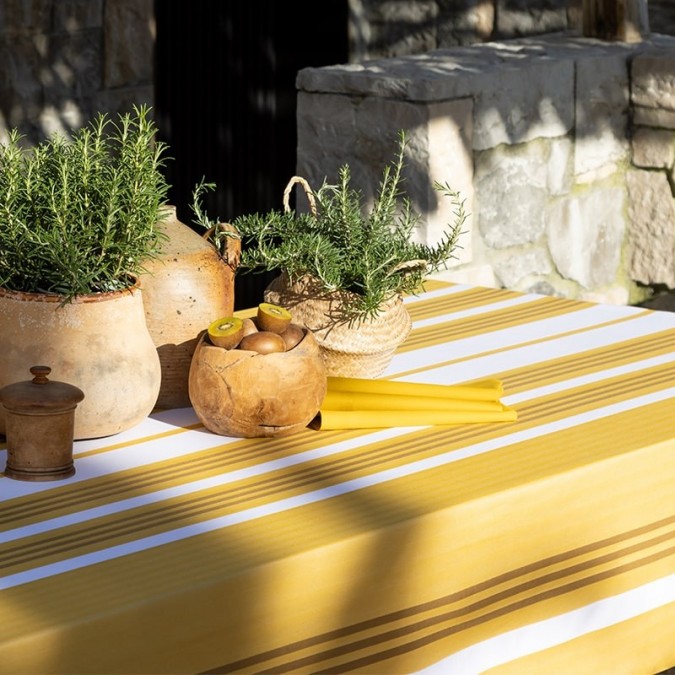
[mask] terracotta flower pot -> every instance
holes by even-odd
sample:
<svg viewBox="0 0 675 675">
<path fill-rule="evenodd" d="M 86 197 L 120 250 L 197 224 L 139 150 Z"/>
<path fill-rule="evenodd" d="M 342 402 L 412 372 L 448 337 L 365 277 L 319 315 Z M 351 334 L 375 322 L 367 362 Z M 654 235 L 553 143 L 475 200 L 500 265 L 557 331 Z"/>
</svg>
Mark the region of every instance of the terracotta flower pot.
<svg viewBox="0 0 675 675">
<path fill-rule="evenodd" d="M 25 380 L 29 368 L 38 363 L 49 366 L 54 379 L 74 385 L 83 391 L 85 398 L 75 411 L 74 438 L 80 439 L 108 436 L 130 428 L 146 417 L 156 404 L 161 378 L 159 358 L 146 325 L 140 288 L 136 285 L 121 291 L 78 296 L 71 303 L 63 304 L 60 295 L 18 292 L 0 289 L 0 342 L 3 352 L 0 362 L 0 387 Z M 0 405 L 0 433 L 5 434 L 4 413 Z"/>
<path fill-rule="evenodd" d="M 325 367 L 319 353 L 318 346 L 311 332 L 306 331 L 304 337 L 295 347 L 285 352 L 264 354 L 242 349 L 227 349 L 212 345 L 205 333 L 200 339 L 194 353 L 189 380 L 190 399 L 197 415 L 206 428 L 217 434 L 239 437 L 272 437 L 289 435 L 303 430 L 317 414 L 327 390 L 327 380 Z"/>
</svg>

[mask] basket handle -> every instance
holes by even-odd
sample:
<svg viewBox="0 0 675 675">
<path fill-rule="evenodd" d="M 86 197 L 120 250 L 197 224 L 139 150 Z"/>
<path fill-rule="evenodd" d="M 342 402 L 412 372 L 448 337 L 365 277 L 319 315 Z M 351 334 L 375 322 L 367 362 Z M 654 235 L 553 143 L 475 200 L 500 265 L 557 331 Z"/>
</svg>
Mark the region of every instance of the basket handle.
<svg viewBox="0 0 675 675">
<path fill-rule="evenodd" d="M 301 185 L 307 198 L 312 215 L 316 216 L 317 214 L 314 194 L 311 189 L 307 180 L 299 176 L 293 176 L 286 187 L 283 194 L 283 204 L 285 213 L 289 213 L 290 209 L 289 200 L 291 191 L 296 183 Z"/>
</svg>

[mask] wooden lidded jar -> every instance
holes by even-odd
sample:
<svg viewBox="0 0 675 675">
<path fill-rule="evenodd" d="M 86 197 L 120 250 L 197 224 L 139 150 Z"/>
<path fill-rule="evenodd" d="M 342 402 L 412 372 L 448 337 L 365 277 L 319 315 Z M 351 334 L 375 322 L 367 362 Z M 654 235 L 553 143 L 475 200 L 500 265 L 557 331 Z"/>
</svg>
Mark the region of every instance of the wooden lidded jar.
<svg viewBox="0 0 675 675">
<path fill-rule="evenodd" d="M 189 407 L 188 378 L 192 358 L 200 332 L 217 318 L 232 315 L 234 308 L 234 278 L 239 259 L 240 243 L 239 238 L 229 238 L 226 254 L 222 256 L 210 242 L 187 225 L 178 220 L 175 206 L 169 206 L 167 216 L 156 225 L 166 237 L 158 257 L 144 262 L 145 273 L 139 275 L 147 326 L 158 352 L 161 366 L 161 384 L 156 406 L 162 408 Z"/>
<path fill-rule="evenodd" d="M 46 481 L 66 478 L 74 474 L 73 451 L 75 407 L 84 397 L 82 390 L 68 383 L 48 380 L 52 368 L 38 365 L 30 368 L 33 380 L 10 384 L 0 389 L 0 403 L 4 406 L 7 446 L 7 462 L 4 474 L 11 478 L 33 481 Z"/>
</svg>

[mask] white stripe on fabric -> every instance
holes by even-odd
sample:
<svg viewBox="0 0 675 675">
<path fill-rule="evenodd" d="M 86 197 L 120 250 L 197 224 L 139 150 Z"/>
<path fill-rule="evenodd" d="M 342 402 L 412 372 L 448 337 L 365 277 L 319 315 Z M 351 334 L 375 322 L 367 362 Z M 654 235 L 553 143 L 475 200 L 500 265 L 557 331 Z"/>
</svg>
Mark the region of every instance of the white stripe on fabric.
<svg viewBox="0 0 675 675">
<path fill-rule="evenodd" d="M 609 416 L 675 397 L 675 387 L 646 395 L 529 429 L 524 430 L 443 454 L 334 485 L 328 487 L 202 522 L 105 549 L 0 578 L 0 590 L 17 586 L 104 561 L 109 560 L 267 516 L 308 505 L 448 464 L 494 450 L 577 426 Z M 114 512 L 117 505 L 112 503 L 108 512 Z"/>
<path fill-rule="evenodd" d="M 618 595 L 594 602 L 583 607 L 542 621 L 509 631 L 466 648 L 424 669 L 417 671 L 417 675 L 446 675 L 450 673 L 460 673 L 464 675 L 478 675 L 488 669 L 509 663 L 523 657 L 543 651 L 592 632 L 615 625 L 623 621 L 634 618 L 675 601 L 675 573 Z"/>
</svg>

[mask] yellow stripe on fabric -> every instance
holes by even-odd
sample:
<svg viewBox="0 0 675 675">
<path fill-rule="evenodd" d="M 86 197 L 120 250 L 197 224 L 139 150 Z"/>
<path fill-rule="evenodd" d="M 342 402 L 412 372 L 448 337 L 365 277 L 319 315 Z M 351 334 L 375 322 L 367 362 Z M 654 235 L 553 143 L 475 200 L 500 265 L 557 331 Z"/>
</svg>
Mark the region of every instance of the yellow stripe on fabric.
<svg viewBox="0 0 675 675">
<path fill-rule="evenodd" d="M 652 440 L 663 438 L 664 414 L 670 407 L 663 405 L 616 416 L 610 437 L 593 422 L 585 427 L 589 447 L 608 454 L 622 453 L 613 466 L 575 461 L 584 451 L 574 447 L 572 429 L 546 437 L 546 448 L 538 438 L 518 446 L 519 462 L 507 462 L 515 449 L 503 448 L 496 456 L 475 458 L 343 497 L 261 519 L 31 584 L 32 592 L 22 586 L 4 592 L 0 616 L 9 638 L 28 629 L 41 616 L 53 616 L 64 627 L 90 604 L 98 624 L 72 628 L 85 633 L 103 650 L 109 649 L 108 634 L 99 624 L 126 604 L 130 615 L 117 626 L 116 634 L 143 624 L 150 645 L 175 638 L 204 640 L 204 654 L 213 666 L 233 659 L 246 645 L 246 625 L 255 631 L 257 645 L 289 644 L 310 625 L 315 636 L 332 622 L 333 629 L 387 613 L 457 593 L 508 568 L 536 571 L 530 552 L 508 540 L 520 530 L 545 566 L 564 564 L 564 558 L 545 559 L 583 545 L 578 555 L 588 556 L 608 544 L 594 542 L 603 537 L 620 537 L 611 547 L 632 536 L 636 541 L 661 536 L 655 529 L 669 526 L 655 520 L 668 514 L 669 477 L 675 470 L 675 451 L 651 447 Z M 188 576 L 194 583 L 187 596 L 173 598 L 164 591 Z M 646 429 L 640 441 L 628 431 L 637 419 Z M 531 466 L 528 455 L 545 460 L 547 472 Z M 265 597 L 265 612 L 258 615 L 255 597 Z M 582 520 L 592 514 L 594 540 Z M 612 502 L 612 512 L 603 517 L 603 501 Z M 359 602 L 343 604 L 348 595 L 359 596 Z M 554 485 L 545 479 L 551 471 L 557 474 Z M 516 498 L 509 483 L 524 489 Z M 156 598 L 160 606 L 152 612 L 149 599 Z M 165 657 L 181 660 L 170 648 Z M 198 632 L 201 625 L 212 625 L 213 630 Z M 30 607 L 31 611 L 14 614 L 19 607 Z M 499 559 L 485 553 L 499 549 Z M 547 536 L 553 526 L 560 536 Z M 648 529 L 629 534 L 630 527 Z"/>
<path fill-rule="evenodd" d="M 422 284 L 423 291 L 431 291 L 460 285 L 461 284 L 440 279 L 431 276 L 426 278 L 425 278 Z"/>
<path fill-rule="evenodd" d="M 185 517 L 205 511 L 210 518 L 215 514 L 214 507 L 229 508 L 249 500 L 257 494 L 257 499 L 247 506 L 265 501 L 270 494 L 276 498 L 301 491 L 318 473 L 334 481 L 344 480 L 369 473 L 371 469 L 384 470 L 438 452 L 438 447 L 448 449 L 454 445 L 476 441 L 486 431 L 481 429 L 475 435 L 458 428 L 451 436 L 454 443 L 447 446 L 442 443 L 437 433 L 426 433 L 389 441 L 379 450 L 366 448 L 341 454 L 338 458 L 327 458 L 280 472 L 274 472 L 239 483 L 228 489 L 228 496 L 241 495 L 235 501 L 215 499 L 206 506 L 197 500 L 186 507 Z M 655 385 L 668 385 L 674 380 L 674 366 L 666 371 L 662 369 L 643 372 L 637 380 L 627 376 L 570 391 L 531 402 L 521 408 L 519 428 L 528 428 L 566 416 L 570 412 L 579 413 L 595 407 L 652 391 Z M 133 527 L 133 532 L 141 531 L 146 536 L 165 520 L 155 515 L 167 508 L 161 504 L 142 508 L 139 513 L 150 512 L 151 516 L 137 515 L 133 518 L 124 514 L 110 517 L 112 529 L 122 537 Z M 198 474 L 199 464 L 190 467 L 190 475 L 196 478 L 221 472 L 224 464 L 229 469 L 243 466 L 251 460 L 250 453 L 220 455 L 213 451 L 202 455 L 207 466 L 204 474 Z M 24 539 L 14 544 L 3 547 L 5 563 L 24 561 L 31 550 Z M 58 496 L 46 494 L 39 515 L 51 505 L 55 506 Z M 83 525 L 84 530 L 100 539 L 104 529 L 94 532 L 92 525 Z M 71 547 L 77 544 L 78 538 L 67 540 L 62 536 L 59 542 L 61 547 L 70 542 Z M 172 510 L 181 512 L 180 503 L 194 498 L 189 496 L 176 501 Z M 143 486 L 130 481 L 127 487 L 137 493 Z M 84 497 L 77 492 L 81 486 L 72 486 L 71 494 L 77 499 Z M 51 554 L 56 552 L 50 541 L 43 548 Z M 18 559 L 12 558 L 12 550 L 20 550 L 23 557 Z M 259 446 L 265 460 L 269 457 L 269 446 L 264 450 Z M 179 479 L 174 476 L 166 485 L 180 483 Z M 142 469 L 127 474 L 142 477 Z M 5 517 L 18 516 L 18 510 L 14 513 L 8 511 Z M 122 518 L 124 523 L 115 524 L 116 518 Z M 97 492 L 101 490 L 101 484 L 93 486 Z M 34 555 L 41 556 L 39 545 Z M 169 524 L 175 525 L 175 521 L 170 519 Z M 112 530 L 105 530 L 107 537 Z M 308 431 L 305 437 L 312 438 Z M 154 478 L 152 487 L 157 487 Z M 159 474 L 156 481 L 163 479 Z M 61 494 L 61 500 L 67 503 Z"/>
</svg>

